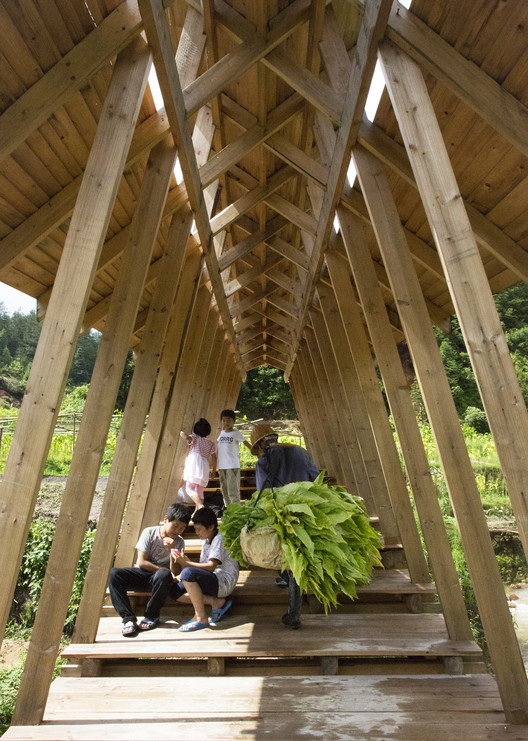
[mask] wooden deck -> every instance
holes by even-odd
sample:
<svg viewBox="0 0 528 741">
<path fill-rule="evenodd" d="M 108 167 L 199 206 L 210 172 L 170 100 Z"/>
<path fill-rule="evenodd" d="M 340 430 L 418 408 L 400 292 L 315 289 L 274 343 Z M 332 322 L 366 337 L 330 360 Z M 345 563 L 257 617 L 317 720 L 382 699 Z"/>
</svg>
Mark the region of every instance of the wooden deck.
<svg viewBox="0 0 528 741">
<path fill-rule="evenodd" d="M 528 726 L 507 726 L 495 680 L 485 672 L 480 649 L 473 641 L 450 641 L 442 613 L 412 610 L 435 599 L 435 584 L 413 584 L 406 569 L 376 571 L 370 584 L 359 590 L 358 600 L 328 615 L 310 613 L 310 600 L 305 605 L 301 630 L 285 630 L 280 621 L 288 592 L 275 586 L 275 571 L 242 571 L 233 596 L 233 607 L 221 622 L 197 633 L 183 634 L 176 629 L 189 618 L 190 606 L 167 603 L 158 629 L 130 638 L 121 637 L 121 620 L 105 606 L 94 644 L 71 644 L 62 652 L 68 662 L 52 685 L 41 725 L 11 727 L 3 738 L 28 740 L 149 739 L 167 735 L 192 741 L 228 739 L 291 739 L 428 741 L 528 739 Z M 147 594 L 134 593 L 139 616 Z M 357 612 L 346 612 L 351 604 L 364 608 Z M 425 600 L 424 604 L 408 602 L 415 597 Z"/>
<path fill-rule="evenodd" d="M 52 684 L 41 725 L 11 727 L 3 738 L 35 740 L 149 739 L 167 735 L 190 740 L 291 739 L 428 741 L 528 739 L 528 726 L 507 726 L 496 682 L 485 671 L 480 648 L 473 641 L 451 641 L 436 599 L 436 585 L 412 583 L 407 569 L 376 569 L 369 584 L 358 589 L 358 600 L 343 599 L 337 610 L 327 615 L 320 614 L 310 594 L 305 597 L 301 630 L 286 630 L 279 621 L 288 599 L 288 591 L 275 586 L 276 571 L 259 570 L 242 571 L 232 596 L 233 606 L 221 622 L 197 633 L 181 633 L 176 629 L 189 618 L 191 607 L 168 600 L 158 629 L 129 638 L 121 636 L 121 621 L 110 604 L 104 606 L 95 643 L 70 645 L 62 652 L 67 661 L 59 677 Z M 139 616 L 149 594 L 136 591 L 130 595 Z"/>
<path fill-rule="evenodd" d="M 505 722 L 496 685 L 488 674 L 472 676 L 424 676 L 250 677 L 166 677 L 145 679 L 141 677 L 85 678 L 58 678 L 52 685 L 43 723 L 35 727 L 11 727 L 5 735 L 6 739 L 32 739 L 45 741 L 106 739 L 126 741 L 167 737 L 189 741 L 268 739 L 277 740 L 315 739 L 329 741 L 463 741 L 492 741 L 528 739 L 528 726 L 508 726 Z"/>
</svg>

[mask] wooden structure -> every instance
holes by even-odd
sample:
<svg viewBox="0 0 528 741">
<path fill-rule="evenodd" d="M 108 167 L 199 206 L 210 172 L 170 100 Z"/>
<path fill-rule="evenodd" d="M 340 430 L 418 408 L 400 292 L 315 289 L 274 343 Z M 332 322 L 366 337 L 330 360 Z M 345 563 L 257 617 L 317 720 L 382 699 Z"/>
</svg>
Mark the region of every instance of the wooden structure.
<svg viewBox="0 0 528 741">
<path fill-rule="evenodd" d="M 457 313 L 497 448 L 524 547 L 528 550 L 528 419 L 491 294 L 528 277 L 525 205 L 528 103 L 526 84 L 528 7 L 524 0 L 414 0 L 409 10 L 395 0 L 111 0 L 0 0 L 0 280 L 33 295 L 44 324 L 0 490 L 0 556 L 4 577 L 0 612 L 5 626 L 53 430 L 79 332 L 95 327 L 103 334 L 57 526 L 12 729 L 41 722 L 102 453 L 128 347 L 135 349 L 137 360 L 76 628 L 75 644 L 91 645 L 96 637 L 107 577 L 118 539 L 117 564 L 130 564 L 138 531 L 159 517 L 180 479 L 185 448 L 177 435 L 200 415 L 216 420 L 222 407 L 234 405 L 246 371 L 265 363 L 283 370 L 291 388 L 310 451 L 317 462 L 364 499 L 390 547 L 403 546 L 411 584 L 428 584 L 431 568 L 442 609 L 441 641 L 460 646 L 472 642 L 468 620 L 396 343 L 407 341 L 438 448 L 486 634 L 504 715 L 494 726 L 470 713 L 475 737 L 507 738 L 503 723 L 528 723 L 528 685 L 468 456 L 432 329 Z M 380 371 L 398 435 L 427 554 L 423 549 L 376 375 Z M 387 85 L 373 122 L 363 113 L 377 60 Z M 409 681 L 385 711 L 390 713 L 413 692 L 434 693 L 439 686 Z M 219 732 L 196 727 L 196 738 L 234 736 L 232 717 Z M 379 684 L 365 683 L 365 697 L 379 698 Z M 157 104 L 150 69 L 156 72 L 163 103 Z M 354 684 L 335 689 L 346 706 Z M 260 735 L 250 719 L 240 733 Z M 148 420 L 137 466 L 137 452 L 147 414 Z M 316 693 L 298 686 L 299 699 Z M 374 724 L 363 738 L 378 738 Z M 42 725 L 34 737 L 50 737 Z M 351 718 L 359 730 L 366 720 Z"/>
</svg>

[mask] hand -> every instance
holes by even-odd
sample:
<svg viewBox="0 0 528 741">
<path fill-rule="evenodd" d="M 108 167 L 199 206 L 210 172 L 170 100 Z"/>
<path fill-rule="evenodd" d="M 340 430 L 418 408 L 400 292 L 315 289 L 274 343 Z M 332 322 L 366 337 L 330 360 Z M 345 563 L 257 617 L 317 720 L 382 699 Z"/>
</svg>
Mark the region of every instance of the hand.
<svg viewBox="0 0 528 741">
<path fill-rule="evenodd" d="M 174 543 L 174 539 L 169 537 L 164 537 L 163 540 L 164 545 L 169 548 L 171 548 L 172 547 Z"/>
<path fill-rule="evenodd" d="M 175 559 L 181 556 L 182 556 L 182 554 L 180 550 L 176 549 L 171 549 L 171 554 L 173 557 Z"/>
</svg>

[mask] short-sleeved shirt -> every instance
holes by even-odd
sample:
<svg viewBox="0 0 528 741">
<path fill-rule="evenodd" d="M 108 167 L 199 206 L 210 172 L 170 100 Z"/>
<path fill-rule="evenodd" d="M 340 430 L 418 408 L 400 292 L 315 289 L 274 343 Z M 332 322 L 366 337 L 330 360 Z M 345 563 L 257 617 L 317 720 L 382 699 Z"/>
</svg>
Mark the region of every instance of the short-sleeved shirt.
<svg viewBox="0 0 528 741">
<path fill-rule="evenodd" d="M 239 573 L 239 564 L 224 547 L 224 537 L 217 533 L 210 543 L 206 540 L 203 545 L 199 563 L 206 563 L 214 558 L 220 563 L 214 572 L 219 582 L 218 597 L 226 597 L 232 592 L 236 584 Z"/>
<path fill-rule="evenodd" d="M 170 558 L 170 550 L 164 545 L 163 540 L 160 534 L 160 525 L 149 527 L 143 530 L 136 545 L 137 550 L 145 553 L 147 559 L 156 565 L 169 568 Z M 174 544 L 172 547 L 184 552 L 185 542 L 181 536 L 177 536 L 174 540 Z"/>
<path fill-rule="evenodd" d="M 245 441 L 245 437 L 239 429 L 234 429 L 229 432 L 222 431 L 217 439 L 218 457 L 217 469 L 231 469 L 240 467 L 239 444 Z"/>
</svg>

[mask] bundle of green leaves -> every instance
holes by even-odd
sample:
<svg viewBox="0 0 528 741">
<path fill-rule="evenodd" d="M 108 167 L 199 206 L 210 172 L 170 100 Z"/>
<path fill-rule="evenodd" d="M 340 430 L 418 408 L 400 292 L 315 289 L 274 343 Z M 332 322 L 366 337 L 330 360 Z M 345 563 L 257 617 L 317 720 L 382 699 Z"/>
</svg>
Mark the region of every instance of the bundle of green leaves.
<svg viewBox="0 0 528 741">
<path fill-rule="evenodd" d="M 345 594 L 352 598 L 357 597 L 356 586 L 369 583 L 373 566 L 381 566 L 379 533 L 372 528 L 361 498 L 351 494 L 342 487 L 326 485 L 321 474 L 314 482 L 300 482 L 258 492 L 245 502 L 228 506 L 223 515 L 220 531 L 224 537 L 226 547 L 243 568 L 248 568 L 240 547 L 240 532 L 246 524 L 249 531 L 262 527 L 271 526 L 279 533 L 282 543 L 283 568 L 291 570 L 302 591 L 310 590 L 326 609 L 338 605 L 338 595 Z"/>
</svg>

